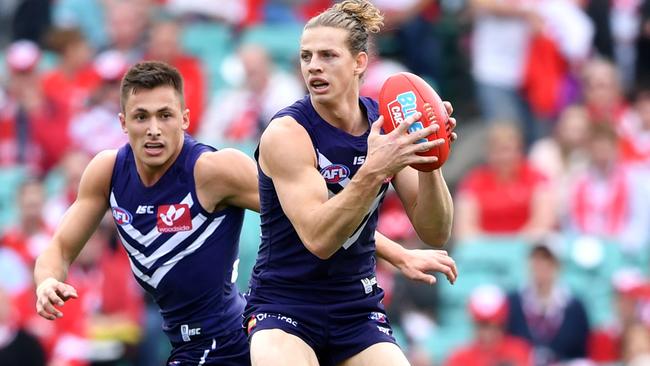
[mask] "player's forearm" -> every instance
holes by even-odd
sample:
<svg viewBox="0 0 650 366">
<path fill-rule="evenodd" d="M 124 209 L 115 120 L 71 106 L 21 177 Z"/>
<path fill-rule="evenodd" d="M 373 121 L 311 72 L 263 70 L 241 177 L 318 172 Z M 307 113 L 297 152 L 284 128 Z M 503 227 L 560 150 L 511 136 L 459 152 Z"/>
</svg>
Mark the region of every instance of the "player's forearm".
<svg viewBox="0 0 650 366">
<path fill-rule="evenodd" d="M 398 269 L 403 259 L 403 254 L 405 250 L 401 245 L 386 237 L 382 234 L 376 230 L 375 234 L 376 252 L 377 257 L 385 260 Z"/>
<path fill-rule="evenodd" d="M 65 260 L 60 246 L 52 243 L 45 249 L 41 255 L 39 255 L 36 261 L 34 271 L 34 281 L 36 286 L 48 278 L 53 278 L 59 281 L 63 281 L 66 279 L 69 266 L 69 262 Z"/>
<path fill-rule="evenodd" d="M 327 259 L 341 248 L 359 226 L 375 201 L 383 180 L 378 175 L 370 173 L 366 174 L 361 168 L 343 191 L 325 202 L 309 214 L 303 225 L 305 229 L 301 237 L 307 248 L 314 254 L 322 259 Z"/>
<path fill-rule="evenodd" d="M 420 238 L 428 245 L 436 247 L 441 247 L 448 241 L 451 233 L 453 218 L 453 204 L 451 196 L 441 171 L 439 169 L 430 173 L 418 172 L 418 192 L 417 197 L 413 211 L 413 225 Z"/>
</svg>

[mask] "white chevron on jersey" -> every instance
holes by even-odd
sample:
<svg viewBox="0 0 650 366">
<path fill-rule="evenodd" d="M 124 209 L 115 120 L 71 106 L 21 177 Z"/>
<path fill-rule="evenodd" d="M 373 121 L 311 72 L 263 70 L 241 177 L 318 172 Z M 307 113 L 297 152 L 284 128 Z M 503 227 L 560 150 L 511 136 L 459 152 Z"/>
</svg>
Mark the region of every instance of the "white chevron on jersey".
<svg viewBox="0 0 650 366">
<path fill-rule="evenodd" d="M 360 224 L 352 235 L 346 241 L 342 246 L 344 249 L 348 249 L 358 238 L 365 227 L 370 217 L 378 207 L 381 200 L 383 196 L 384 190 L 380 190 L 380 191 L 374 200 L 361 224 Z M 318 159 L 319 169 L 322 169 L 332 164 L 330 160 L 324 155 L 319 151 L 317 149 L 318 155 Z M 341 182 L 337 183 L 343 188 L 350 182 L 350 178 L 345 178 Z M 332 198 L 335 194 L 335 193 L 328 189 L 328 198 Z"/>
<path fill-rule="evenodd" d="M 158 231 L 155 225 L 147 234 L 143 234 L 137 229 L 130 224 L 121 225 L 121 227 L 133 240 L 146 247 L 156 240 L 162 233 Z M 190 192 L 180 203 L 189 205 L 190 210 L 193 205 L 193 200 Z M 110 201 L 111 207 L 119 207 L 113 192 L 111 190 Z M 193 223 L 194 226 L 194 220 Z"/>
<path fill-rule="evenodd" d="M 346 240 L 342 246 L 344 249 L 348 249 L 359 237 L 363 230 L 367 224 L 370 218 L 374 212 L 379 206 L 381 200 L 385 191 L 384 189 L 381 189 L 379 193 L 375 198 L 367 213 L 362 222 L 357 228 L 355 232 Z"/>
<path fill-rule="evenodd" d="M 178 253 L 154 271 L 154 273 L 150 276 L 143 273 L 133 264 L 133 258 L 129 256 L 131 267 L 133 272 L 137 277 L 151 286 L 156 288 L 160 282 L 164 277 L 174 266 L 177 263 L 186 256 L 193 253 L 203 245 L 208 237 L 214 233 L 226 216 L 221 216 L 210 223 L 196 240 L 184 250 Z M 173 247 L 182 241 L 175 241 L 175 244 L 169 249 L 173 249 Z M 171 241 L 179 234 L 176 234 L 167 241 Z M 161 253 L 160 257 L 168 252 L 167 250 L 165 253 Z M 121 238 L 122 242 L 126 244 L 126 242 Z"/>
</svg>

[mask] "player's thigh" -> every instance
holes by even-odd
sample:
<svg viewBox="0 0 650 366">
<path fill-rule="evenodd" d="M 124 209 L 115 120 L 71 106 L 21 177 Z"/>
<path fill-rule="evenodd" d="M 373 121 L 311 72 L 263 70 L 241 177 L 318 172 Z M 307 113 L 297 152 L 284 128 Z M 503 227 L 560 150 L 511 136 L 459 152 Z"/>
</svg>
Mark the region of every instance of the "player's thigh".
<svg viewBox="0 0 650 366">
<path fill-rule="evenodd" d="M 339 366 L 408 366 L 410 365 L 405 355 L 397 345 L 387 342 L 380 343 L 377 343 L 367 348 L 339 364 Z"/>
<path fill-rule="evenodd" d="M 300 338 L 296 336 L 279 329 L 263 329 L 255 332 L 251 339 L 250 353 L 253 366 L 282 366 L 286 365 L 307 366 L 319 366 L 314 350 Z"/>
</svg>

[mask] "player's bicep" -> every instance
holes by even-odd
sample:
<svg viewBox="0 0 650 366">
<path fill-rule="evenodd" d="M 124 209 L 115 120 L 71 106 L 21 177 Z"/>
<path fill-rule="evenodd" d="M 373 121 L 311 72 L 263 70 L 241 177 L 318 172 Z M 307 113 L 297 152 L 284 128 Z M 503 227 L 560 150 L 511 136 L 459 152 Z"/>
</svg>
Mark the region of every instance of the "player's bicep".
<svg viewBox="0 0 650 366">
<path fill-rule="evenodd" d="M 61 221 L 55 234 L 53 240 L 55 244 L 59 245 L 66 260 L 70 261 L 74 260 L 98 225 L 108 208 L 108 192 L 110 188 L 110 181 L 115 159 L 115 152 L 105 152 L 94 158 L 85 170 L 81 179 L 77 198 L 73 204 L 69 207 Z"/>
<path fill-rule="evenodd" d="M 418 174 L 416 170 L 407 166 L 395 175 L 391 181 L 391 183 L 395 190 L 407 214 L 412 221 L 413 218 L 413 213 L 417 201 L 418 191 Z"/>
<path fill-rule="evenodd" d="M 284 212 L 297 230 L 299 234 L 303 229 L 309 225 L 310 212 L 314 211 L 318 206 L 327 200 L 327 188 L 324 181 L 315 166 L 315 155 L 312 143 L 306 131 L 292 119 L 286 119 L 272 123 L 263 135 L 260 144 L 260 162 L 263 172 L 272 179 L 276 191 Z"/>
<path fill-rule="evenodd" d="M 222 154 L 222 163 L 218 164 L 227 172 L 228 177 L 223 181 L 227 184 L 227 188 L 225 203 L 229 205 L 248 209 L 259 212 L 260 206 L 258 187 L 258 178 L 256 165 L 252 158 L 237 150 L 233 149 L 225 149 L 220 151 L 216 154 Z"/>
</svg>

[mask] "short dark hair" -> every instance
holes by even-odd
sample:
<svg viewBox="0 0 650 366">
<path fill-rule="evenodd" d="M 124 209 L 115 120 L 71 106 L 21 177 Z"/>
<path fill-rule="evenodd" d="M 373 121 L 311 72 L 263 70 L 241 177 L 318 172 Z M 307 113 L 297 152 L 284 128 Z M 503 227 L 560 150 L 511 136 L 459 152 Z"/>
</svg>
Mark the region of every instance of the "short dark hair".
<svg viewBox="0 0 650 366">
<path fill-rule="evenodd" d="M 150 90 L 160 86 L 171 86 L 178 94 L 181 100 L 181 105 L 184 109 L 183 79 L 179 71 L 174 67 L 166 63 L 159 61 L 144 61 L 136 64 L 130 68 L 124 76 L 121 82 L 121 99 L 120 97 L 121 110 L 124 111 L 126 100 L 130 94 L 134 94 L 140 89 L 146 89 Z"/>
</svg>

